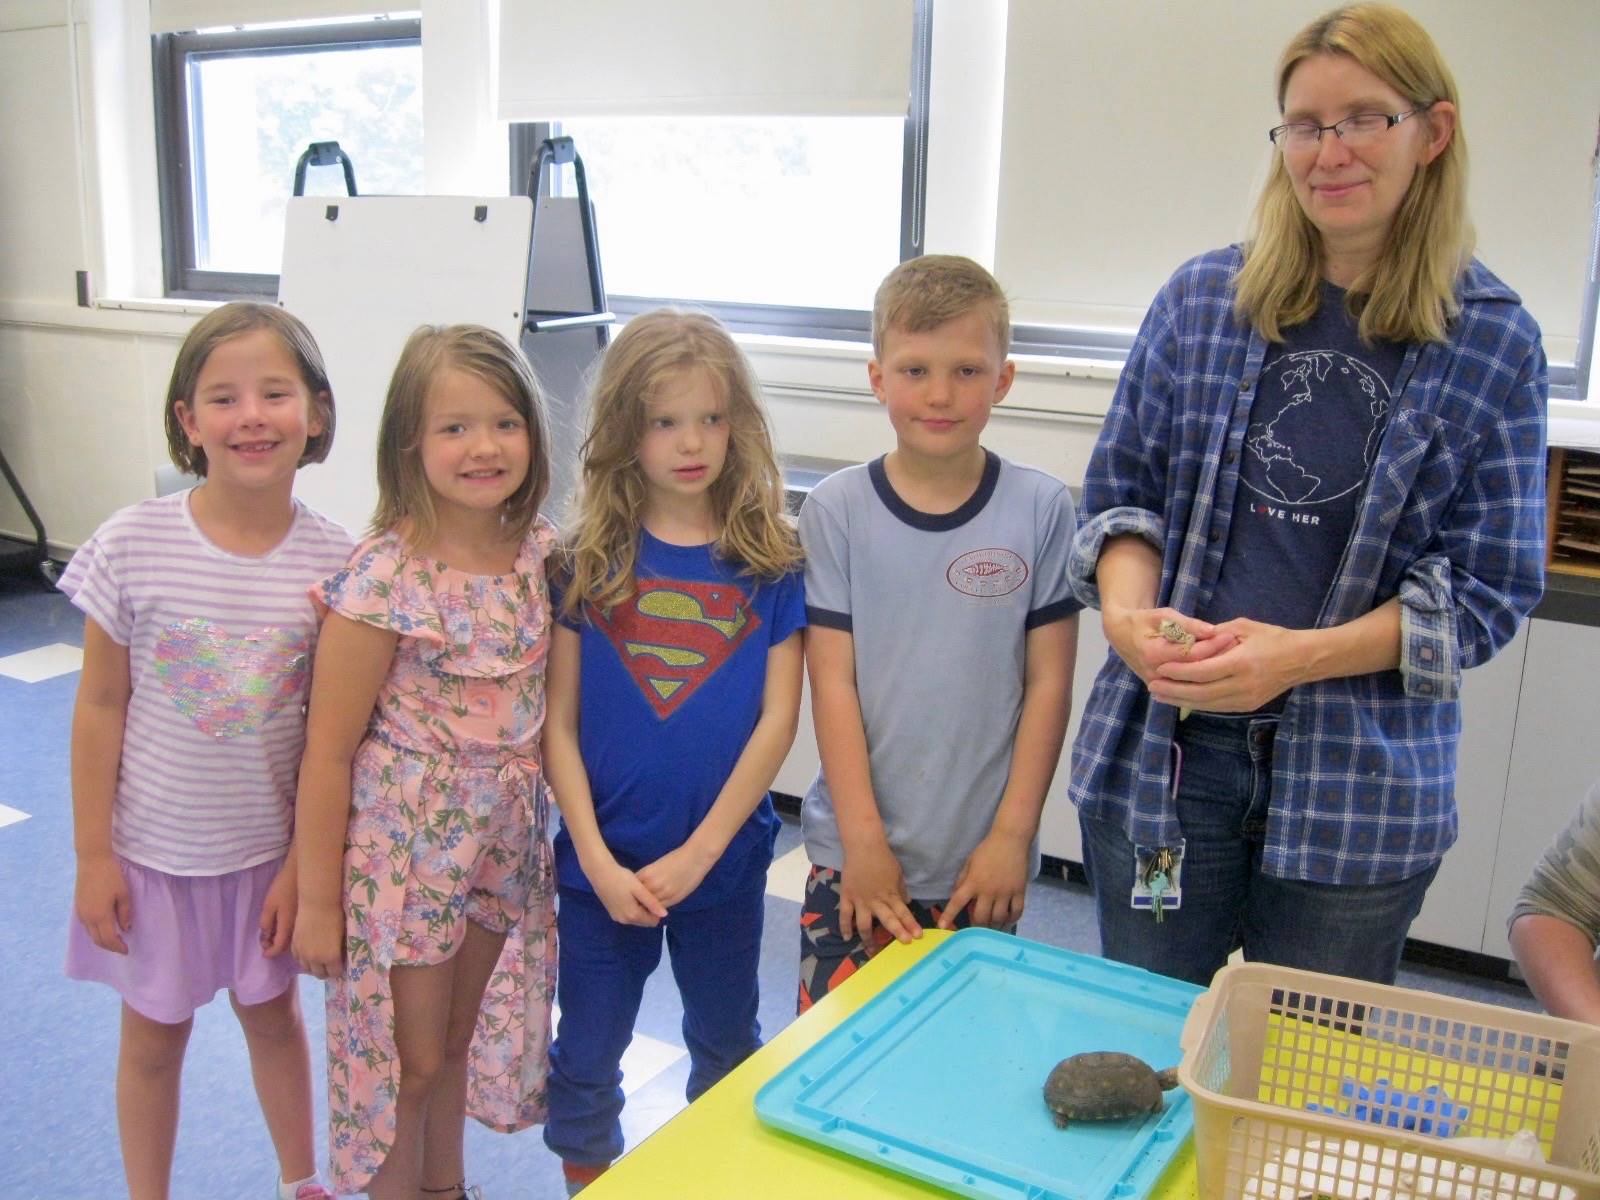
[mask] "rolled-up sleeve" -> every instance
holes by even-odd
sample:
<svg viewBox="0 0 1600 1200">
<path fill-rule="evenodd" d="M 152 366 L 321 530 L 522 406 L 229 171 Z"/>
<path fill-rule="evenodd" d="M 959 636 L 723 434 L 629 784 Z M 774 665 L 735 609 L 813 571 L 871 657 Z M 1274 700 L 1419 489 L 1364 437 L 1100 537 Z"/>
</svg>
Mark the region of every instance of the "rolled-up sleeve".
<svg viewBox="0 0 1600 1200">
<path fill-rule="evenodd" d="M 1536 334 L 1507 391 L 1498 419 L 1485 434 L 1484 448 L 1454 506 L 1423 556 L 1413 564 L 1400 586 L 1402 645 L 1400 668 L 1407 695 L 1444 702 L 1457 700 L 1462 670 L 1484 663 L 1509 642 L 1543 593 L 1546 507 L 1545 483 L 1547 380 L 1546 360 Z"/>
<path fill-rule="evenodd" d="M 1142 537 L 1154 547 L 1158 554 L 1163 552 L 1165 541 L 1165 523 L 1159 515 L 1146 509 L 1134 507 L 1118 507 L 1098 514 L 1078 527 L 1074 536 L 1067 567 L 1069 580 L 1074 594 L 1084 606 L 1099 609 L 1100 601 L 1097 580 L 1097 566 L 1100 554 L 1106 541 L 1119 536 L 1130 534 Z"/>
<path fill-rule="evenodd" d="M 1461 669 L 1456 649 L 1450 562 L 1441 556 L 1431 555 L 1417 561 L 1400 586 L 1401 648 L 1400 671 L 1407 696 L 1444 701 L 1456 700 L 1459 692 Z"/>
</svg>

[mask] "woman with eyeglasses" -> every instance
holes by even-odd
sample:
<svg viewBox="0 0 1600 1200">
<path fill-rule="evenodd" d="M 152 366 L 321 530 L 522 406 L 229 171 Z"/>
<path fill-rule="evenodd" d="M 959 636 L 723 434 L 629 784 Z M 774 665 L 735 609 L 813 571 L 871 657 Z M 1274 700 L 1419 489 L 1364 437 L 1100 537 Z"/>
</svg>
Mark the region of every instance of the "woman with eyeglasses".
<svg viewBox="0 0 1600 1200">
<path fill-rule="evenodd" d="M 1542 591 L 1546 367 L 1538 328 L 1510 289 L 1474 258 L 1466 202 L 1466 152 L 1455 82 L 1426 31 L 1400 9 L 1360 3 L 1325 14 L 1292 40 L 1278 63 L 1273 159 L 1248 242 L 1186 262 L 1155 298 L 1132 349 L 1088 470 L 1070 571 L 1080 598 L 1100 608 L 1112 653 L 1095 681 L 1074 750 L 1072 783 L 1106 956 L 1204 984 L 1238 946 L 1251 959 L 1392 983 L 1408 928 L 1458 828 L 1454 791 L 1461 670 L 1484 662 L 1511 639 Z"/>
</svg>

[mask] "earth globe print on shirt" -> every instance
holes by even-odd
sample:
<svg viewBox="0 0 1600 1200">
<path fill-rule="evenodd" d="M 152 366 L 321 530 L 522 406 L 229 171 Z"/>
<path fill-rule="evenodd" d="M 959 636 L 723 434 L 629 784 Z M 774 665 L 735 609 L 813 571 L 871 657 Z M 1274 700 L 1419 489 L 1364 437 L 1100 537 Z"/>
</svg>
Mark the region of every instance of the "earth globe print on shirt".
<svg viewBox="0 0 1600 1200">
<path fill-rule="evenodd" d="M 1375 457 L 1391 406 L 1390 388 L 1379 374 L 1360 360 L 1338 351 L 1318 350 L 1287 353 L 1270 366 L 1281 401 L 1274 403 L 1264 394 L 1257 413 L 1267 418 L 1253 422 L 1246 432 L 1242 484 L 1273 503 L 1301 505 L 1323 503 L 1348 495 L 1362 486 Z M 1328 431 L 1344 427 L 1347 439 L 1361 438 L 1365 449 L 1360 461 L 1340 448 L 1349 444 Z"/>
</svg>

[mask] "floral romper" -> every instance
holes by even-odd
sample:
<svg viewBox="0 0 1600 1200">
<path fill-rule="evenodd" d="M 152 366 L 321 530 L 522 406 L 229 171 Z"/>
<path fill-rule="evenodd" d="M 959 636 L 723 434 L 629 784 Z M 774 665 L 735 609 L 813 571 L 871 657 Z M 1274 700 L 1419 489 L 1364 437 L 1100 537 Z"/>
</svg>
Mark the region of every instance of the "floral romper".
<svg viewBox="0 0 1600 1200">
<path fill-rule="evenodd" d="M 399 1069 L 389 967 L 440 963 L 457 952 L 467 919 L 508 936 L 480 1010 L 469 1059 L 468 1113 L 492 1128 L 509 1133 L 544 1120 L 550 1019 L 556 965 L 553 864 L 547 833 L 549 802 L 539 759 L 550 621 L 543 562 L 556 534 L 541 517 L 522 546 L 511 574 L 474 576 L 413 555 L 396 533 L 386 533 L 359 545 L 348 565 L 323 583 L 320 596 L 333 612 L 398 633 L 395 657 L 352 769 L 352 803 L 343 868 L 347 968 L 327 989 L 331 1171 L 339 1192 L 362 1192 L 388 1155 L 394 1137 Z"/>
</svg>

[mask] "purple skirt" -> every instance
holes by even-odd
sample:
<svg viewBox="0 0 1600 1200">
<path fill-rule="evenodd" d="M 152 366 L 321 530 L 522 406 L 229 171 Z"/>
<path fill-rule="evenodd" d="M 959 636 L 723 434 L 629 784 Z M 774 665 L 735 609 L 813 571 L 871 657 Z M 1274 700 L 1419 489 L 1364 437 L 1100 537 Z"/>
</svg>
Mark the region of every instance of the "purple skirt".
<svg viewBox="0 0 1600 1200">
<path fill-rule="evenodd" d="M 187 1020 L 221 988 L 231 989 L 241 1005 L 255 1005 L 278 997 L 293 983 L 298 969 L 290 951 L 269 959 L 261 949 L 259 920 L 266 896 L 285 859 L 279 858 L 222 876 L 175 876 L 119 859 L 131 898 L 132 927 L 122 936 L 129 950 L 126 956 L 99 948 L 75 913 L 70 919 L 66 971 L 69 978 L 105 983 L 116 989 L 131 1008 L 152 1021 L 171 1025 Z"/>
</svg>

